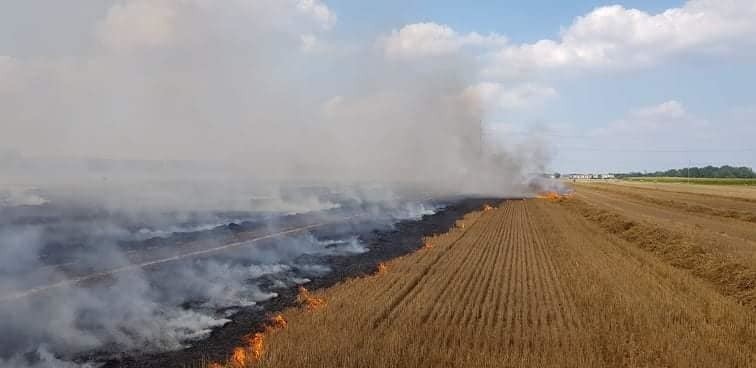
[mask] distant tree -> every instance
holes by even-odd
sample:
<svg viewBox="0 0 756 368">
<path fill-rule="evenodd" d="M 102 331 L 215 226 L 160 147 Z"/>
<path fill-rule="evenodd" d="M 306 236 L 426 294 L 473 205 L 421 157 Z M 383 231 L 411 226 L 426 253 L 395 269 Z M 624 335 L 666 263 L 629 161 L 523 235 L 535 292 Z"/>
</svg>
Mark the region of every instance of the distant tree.
<svg viewBox="0 0 756 368">
<path fill-rule="evenodd" d="M 617 174 L 617 177 L 679 177 L 702 178 L 756 178 L 756 174 L 751 167 L 735 167 L 727 165 L 719 167 L 709 165 L 704 167 L 688 167 L 680 169 L 672 169 L 664 171 L 659 171 L 648 173 L 633 172 L 621 174 Z"/>
<path fill-rule="evenodd" d="M 557 172 L 558 173 L 554 173 L 554 177 L 558 179 L 561 178 L 561 174 Z"/>
</svg>

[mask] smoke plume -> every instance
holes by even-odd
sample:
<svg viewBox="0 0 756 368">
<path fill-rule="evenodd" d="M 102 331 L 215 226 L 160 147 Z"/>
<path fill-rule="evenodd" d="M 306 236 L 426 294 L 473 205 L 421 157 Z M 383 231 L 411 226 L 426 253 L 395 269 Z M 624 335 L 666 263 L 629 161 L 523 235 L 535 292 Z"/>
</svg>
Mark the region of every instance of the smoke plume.
<svg viewBox="0 0 756 368">
<path fill-rule="evenodd" d="M 92 27 L 88 51 L 59 58 L 20 58 L 9 55 L 0 64 L 0 108 L 4 113 L 1 147 L 8 152 L 4 165 L 14 167 L 15 178 L 25 184 L 60 183 L 75 185 L 105 179 L 127 185 L 165 179 L 161 172 L 167 169 L 170 178 L 180 180 L 206 179 L 227 182 L 262 180 L 269 182 L 343 183 L 350 182 L 408 183 L 446 191 L 505 193 L 521 181 L 523 171 L 536 169 L 541 162 L 522 162 L 516 157 L 497 157 L 482 147 L 481 123 L 486 108 L 468 87 L 475 82 L 468 59 L 453 57 L 404 61 L 385 58 L 378 40 L 352 45 L 331 37 L 328 30 L 337 25 L 334 13 L 319 1 L 232 0 L 222 4 L 200 0 L 116 1 Z M 46 165 L 19 159 L 16 154 L 49 159 Z M 78 164 L 69 159 L 88 159 Z M 137 160 L 150 161 L 141 167 Z"/>
<path fill-rule="evenodd" d="M 143 250 L 124 248 L 124 244 L 160 244 L 159 239 L 221 228 L 226 224 L 246 221 L 275 228 L 274 219 L 289 214 L 356 208 L 371 218 L 372 226 L 389 226 L 399 220 L 421 216 L 437 209 L 426 199 L 463 195 L 518 196 L 527 192 L 528 174 L 541 170 L 549 157 L 538 143 L 509 150 L 486 145 L 482 128 L 486 107 L 469 87 L 476 82 L 467 58 L 454 57 L 402 60 L 384 57 L 380 34 L 358 43 L 337 38 L 338 16 L 320 0 L 110 0 L 70 52 L 3 55 L 0 49 L 0 171 L 0 296 L 138 262 Z M 329 269 L 307 257 L 357 253 L 367 251 L 351 234 L 329 239 L 299 236 L 206 259 L 190 260 L 149 272 L 136 271 L 116 275 L 94 285 L 69 285 L 48 291 L 46 304 L 31 297 L 0 304 L 0 365 L 62 366 L 55 356 L 71 357 L 86 351 L 144 351 L 180 348 L 228 321 L 222 310 L 246 307 L 276 296 L 274 289 L 299 284 Z M 35 351 L 33 362 L 19 356 Z M 72 0 L 70 8 L 85 6 Z"/>
</svg>

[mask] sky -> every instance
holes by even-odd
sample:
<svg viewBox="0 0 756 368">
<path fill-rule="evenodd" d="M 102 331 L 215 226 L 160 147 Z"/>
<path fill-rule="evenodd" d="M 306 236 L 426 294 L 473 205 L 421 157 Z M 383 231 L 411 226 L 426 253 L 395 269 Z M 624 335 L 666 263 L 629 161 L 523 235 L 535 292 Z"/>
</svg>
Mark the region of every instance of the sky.
<svg viewBox="0 0 756 368">
<path fill-rule="evenodd" d="M 269 24 L 298 42 L 271 46 L 271 50 L 296 49 L 296 55 L 281 51 L 263 54 L 275 64 L 274 78 L 296 80 L 317 88 L 306 88 L 307 104 L 322 102 L 325 107 L 349 93 L 370 72 L 361 67 L 367 55 L 384 60 L 381 68 L 406 70 L 406 79 L 425 69 L 438 70 L 437 65 L 454 65 L 454 75 L 464 82 L 459 93 L 478 96 L 484 103 L 485 140 L 497 146 L 516 147 L 535 140 L 546 146 L 551 157 L 545 169 L 562 172 L 611 172 L 657 170 L 677 167 L 728 164 L 756 167 L 756 36 L 756 2 L 751 0 L 627 1 L 516 1 L 389 0 L 377 2 L 342 0 L 233 0 L 222 4 L 199 0 L 77 0 L 62 2 L 35 0 L 9 0 L 0 4 L 0 91 L 3 135 L 0 139 L 0 148 L 30 155 L 51 155 L 61 151 L 71 155 L 141 158 L 140 152 L 158 156 L 163 152 L 108 150 L 117 144 L 101 137 L 103 144 L 80 150 L 88 139 L 72 137 L 93 127 L 56 130 L 55 124 L 40 122 L 62 114 L 32 111 L 21 102 L 36 101 L 38 110 L 64 97 L 67 90 L 92 97 L 92 81 L 82 82 L 76 71 L 106 70 L 137 48 L 142 56 L 176 41 L 180 24 L 203 25 L 177 3 L 213 8 L 213 12 L 248 10 L 250 17 L 227 28 L 236 35 L 251 34 Z M 41 130 L 50 130 L 47 143 L 67 132 L 69 144 L 35 144 Z M 99 130 L 113 116 L 94 112 L 85 117 L 71 113 L 72 119 L 97 121 Z M 93 97 L 98 105 L 121 104 L 113 97 L 103 101 Z M 60 110 L 74 109 L 68 101 Z M 49 88 L 50 79 L 61 89 Z M 77 122 L 56 122 L 66 127 Z"/>
</svg>

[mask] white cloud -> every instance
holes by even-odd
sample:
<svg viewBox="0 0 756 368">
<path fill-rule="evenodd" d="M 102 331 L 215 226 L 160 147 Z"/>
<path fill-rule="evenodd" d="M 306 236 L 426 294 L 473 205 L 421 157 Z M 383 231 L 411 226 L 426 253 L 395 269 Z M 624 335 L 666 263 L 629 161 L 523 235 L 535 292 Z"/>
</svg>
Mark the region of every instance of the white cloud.
<svg viewBox="0 0 756 368">
<path fill-rule="evenodd" d="M 563 31 L 559 40 L 541 40 L 535 43 L 518 45 L 504 48 L 495 55 L 493 63 L 487 70 L 489 74 L 507 77 L 538 70 L 557 69 L 622 68 L 652 65 L 672 56 L 692 52 L 721 52 L 750 40 L 756 33 L 756 2 L 752 0 L 691 0 L 679 8 L 672 8 L 658 14 L 652 14 L 636 9 L 628 9 L 618 5 L 600 7 L 585 15 L 576 18 L 572 25 Z"/>
<path fill-rule="evenodd" d="M 500 83 L 490 82 L 482 82 L 468 88 L 465 92 L 465 94 L 477 96 L 487 108 L 495 110 L 510 110 L 527 108 L 539 105 L 549 99 L 557 96 L 558 94 L 554 88 L 533 83 L 525 83 L 508 87 Z"/>
<path fill-rule="evenodd" d="M 505 37 L 494 34 L 485 36 L 477 33 L 460 34 L 448 26 L 430 22 L 410 24 L 405 26 L 399 30 L 394 30 L 390 36 L 382 40 L 385 54 L 389 59 L 409 59 L 430 56 L 437 56 L 455 53 L 467 46 L 484 47 L 501 46 L 507 42 Z"/>
<path fill-rule="evenodd" d="M 337 17 L 327 5 L 318 0 L 298 0 L 297 9 L 301 12 L 311 17 L 320 23 L 321 26 L 326 29 L 330 29 L 337 21 Z"/>
<path fill-rule="evenodd" d="M 307 52 L 312 52 L 318 49 L 320 43 L 318 39 L 314 34 L 309 33 L 307 34 L 301 35 L 300 40 L 301 38 L 301 47 L 302 51 Z"/>
<path fill-rule="evenodd" d="M 222 3 L 206 0 L 131 0 L 118 2 L 110 8 L 106 16 L 98 26 L 98 39 L 109 49 L 123 51 L 144 48 L 168 46 L 177 41 L 202 37 L 203 27 L 218 27 L 232 29 L 240 33 L 239 37 L 245 37 L 244 33 L 253 33 L 260 30 L 277 30 L 313 40 L 313 32 L 327 30 L 336 23 L 337 17 L 328 6 L 318 0 L 229 0 Z M 247 23 L 243 25 L 226 23 L 210 26 L 214 16 L 223 19 L 242 19 Z"/>
<path fill-rule="evenodd" d="M 679 102 L 675 100 L 671 100 L 666 102 L 665 102 L 658 105 L 642 108 L 632 113 L 635 117 L 652 119 L 656 120 L 661 119 L 680 119 L 686 117 L 688 114 L 683 105 Z"/>
<path fill-rule="evenodd" d="M 681 101 L 670 100 L 658 104 L 637 108 L 599 128 L 585 130 L 574 124 L 562 130 L 564 135 L 553 140 L 558 151 L 559 163 L 563 169 L 570 171 L 602 171 L 663 170 L 691 165 L 697 166 L 731 164 L 751 166 L 755 164 L 752 152 L 752 138 L 756 132 L 756 127 L 751 123 L 756 115 L 756 109 L 740 108 L 727 113 L 704 117 L 688 110 Z"/>
<path fill-rule="evenodd" d="M 671 100 L 656 105 L 644 107 L 632 111 L 625 117 L 610 123 L 605 127 L 594 130 L 591 135 L 600 138 L 610 138 L 617 142 L 622 142 L 626 139 L 630 139 L 637 143 L 639 139 L 646 142 L 656 142 L 663 146 L 674 145 L 674 141 L 670 142 L 670 139 L 683 138 L 687 140 L 693 139 L 702 140 L 709 134 L 705 131 L 711 126 L 707 121 L 689 113 L 681 102 Z"/>
<path fill-rule="evenodd" d="M 158 47 L 166 45 L 172 40 L 174 33 L 176 10 L 171 2 L 159 0 L 151 1 L 139 0 L 114 5 L 109 11 L 105 19 L 100 23 L 98 33 L 99 39 L 106 47 L 116 50 L 125 50 L 144 47 Z"/>
</svg>

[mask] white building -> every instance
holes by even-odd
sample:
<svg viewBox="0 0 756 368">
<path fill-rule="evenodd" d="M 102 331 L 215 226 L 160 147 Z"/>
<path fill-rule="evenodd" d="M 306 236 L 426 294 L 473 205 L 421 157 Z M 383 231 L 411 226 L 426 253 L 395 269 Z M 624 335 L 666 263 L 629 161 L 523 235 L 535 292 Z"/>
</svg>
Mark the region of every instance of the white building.
<svg viewBox="0 0 756 368">
<path fill-rule="evenodd" d="M 580 174 L 576 173 L 574 174 L 570 174 L 566 175 L 566 177 L 572 180 L 581 180 L 594 179 L 598 180 L 603 179 L 614 179 L 616 178 L 614 174 Z"/>
</svg>

